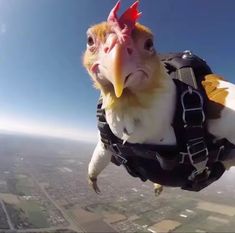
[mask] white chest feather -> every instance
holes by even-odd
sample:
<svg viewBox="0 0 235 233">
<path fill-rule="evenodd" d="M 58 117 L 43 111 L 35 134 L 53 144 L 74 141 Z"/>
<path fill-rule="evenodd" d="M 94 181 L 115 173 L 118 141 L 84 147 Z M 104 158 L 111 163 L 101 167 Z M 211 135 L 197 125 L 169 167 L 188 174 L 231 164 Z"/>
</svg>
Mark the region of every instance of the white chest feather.
<svg viewBox="0 0 235 233">
<path fill-rule="evenodd" d="M 113 133 L 118 137 L 125 141 L 133 143 L 140 143 L 163 144 L 172 144 L 172 145 L 176 143 L 175 135 L 172 126 L 171 126 L 175 109 L 175 89 L 174 84 L 170 82 L 167 91 L 157 90 L 152 97 L 153 99 L 149 108 L 137 107 L 121 108 L 120 107 L 118 111 L 114 109 L 106 110 L 106 115 L 107 121 Z"/>
</svg>

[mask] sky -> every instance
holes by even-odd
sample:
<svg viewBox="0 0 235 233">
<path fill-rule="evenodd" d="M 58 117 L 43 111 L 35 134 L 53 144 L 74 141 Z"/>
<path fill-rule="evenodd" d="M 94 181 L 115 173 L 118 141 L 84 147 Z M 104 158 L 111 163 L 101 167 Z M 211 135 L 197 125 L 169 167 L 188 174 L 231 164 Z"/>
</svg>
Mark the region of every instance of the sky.
<svg viewBox="0 0 235 233">
<path fill-rule="evenodd" d="M 86 47 L 86 32 L 89 26 L 106 20 L 110 11 L 115 4 L 117 0 L 0 0 L 0 130 L 5 130 L 63 137 L 88 141 L 94 141 L 97 137 L 96 116 L 95 118 L 96 105 L 99 95 L 98 91 L 92 87 L 92 83 L 86 71 L 82 65 L 82 55 Z M 235 82 L 235 0 L 140 0 L 140 10 L 142 14 L 139 22 L 151 28 L 155 35 L 155 47 L 159 53 L 190 50 L 206 60 L 214 72 L 224 76 L 227 80 Z M 122 0 L 121 13 L 134 2 L 130 0 Z"/>
</svg>

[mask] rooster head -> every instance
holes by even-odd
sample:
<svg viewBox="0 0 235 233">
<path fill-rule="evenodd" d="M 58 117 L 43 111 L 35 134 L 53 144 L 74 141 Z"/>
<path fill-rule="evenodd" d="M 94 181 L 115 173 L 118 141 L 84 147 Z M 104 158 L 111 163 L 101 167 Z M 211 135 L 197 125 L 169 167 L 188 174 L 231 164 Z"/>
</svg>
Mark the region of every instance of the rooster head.
<svg viewBox="0 0 235 233">
<path fill-rule="evenodd" d="M 87 30 L 87 48 L 83 57 L 83 63 L 94 82 L 95 87 L 100 90 L 103 98 L 109 99 L 107 106 L 111 106 L 116 101 L 120 101 L 125 98 L 132 98 L 137 99 L 138 94 L 151 92 L 160 85 L 160 81 L 162 76 L 162 68 L 153 43 L 154 39 L 151 30 L 137 22 L 137 21 L 141 14 L 138 10 L 138 6 L 139 2 L 137 1 L 132 5 L 119 17 L 117 14 L 120 7 L 120 0 L 111 11 L 106 21 L 93 26 Z"/>
</svg>

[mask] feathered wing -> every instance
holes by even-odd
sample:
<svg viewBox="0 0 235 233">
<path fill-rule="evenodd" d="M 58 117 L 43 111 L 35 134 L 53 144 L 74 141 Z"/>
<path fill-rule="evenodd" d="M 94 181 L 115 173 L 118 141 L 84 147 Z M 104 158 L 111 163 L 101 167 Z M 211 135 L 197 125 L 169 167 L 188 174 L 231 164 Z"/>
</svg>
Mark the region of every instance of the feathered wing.
<svg viewBox="0 0 235 233">
<path fill-rule="evenodd" d="M 89 182 L 93 188 L 97 193 L 100 193 L 100 191 L 97 184 L 97 178 L 98 176 L 110 162 L 111 161 L 112 153 L 108 150 L 106 150 L 104 145 L 99 138 L 98 142 L 94 151 L 90 162 L 88 168 L 88 178 Z"/>
<path fill-rule="evenodd" d="M 235 117 L 235 85 L 229 82 L 223 80 L 219 75 L 212 74 L 205 77 L 205 81 L 202 82 L 210 102 L 208 106 L 208 128 L 209 132 L 218 138 L 224 138 L 228 139 L 231 143 L 235 144 L 235 121 L 234 123 Z"/>
</svg>

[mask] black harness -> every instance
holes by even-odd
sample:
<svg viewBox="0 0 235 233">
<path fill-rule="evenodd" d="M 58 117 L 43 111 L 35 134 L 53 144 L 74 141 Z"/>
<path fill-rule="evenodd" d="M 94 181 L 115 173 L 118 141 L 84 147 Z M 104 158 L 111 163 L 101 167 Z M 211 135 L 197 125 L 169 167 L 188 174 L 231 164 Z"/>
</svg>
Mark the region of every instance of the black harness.
<svg viewBox="0 0 235 233">
<path fill-rule="evenodd" d="M 201 81 L 203 80 L 205 75 L 213 73 L 205 61 L 194 55 L 188 50 L 183 53 L 176 53 L 160 55 L 161 60 L 164 64 L 171 78 L 173 78 L 177 91 L 176 109 L 173 123 L 172 125 L 174 129 L 176 137 L 177 145 L 172 146 L 168 145 L 161 145 L 125 143 L 113 134 L 106 120 L 105 111 L 102 107 L 102 100 L 99 101 L 97 108 L 98 127 L 101 136 L 101 140 L 107 149 L 113 152 L 112 162 L 119 166 L 124 165 L 130 175 L 138 177 L 143 181 L 150 180 L 153 182 L 168 186 L 173 186 L 192 191 L 199 191 L 215 181 L 221 177 L 225 170 L 221 162 L 226 160 L 230 150 L 235 148 L 228 140 L 224 139 L 215 142 L 213 136 L 208 133 L 206 120 L 208 99 L 201 85 Z"/>
</svg>

